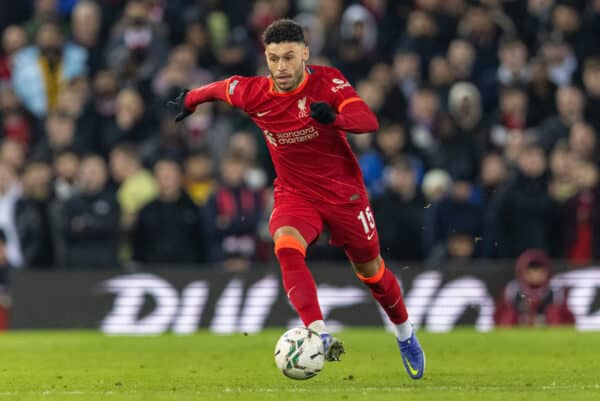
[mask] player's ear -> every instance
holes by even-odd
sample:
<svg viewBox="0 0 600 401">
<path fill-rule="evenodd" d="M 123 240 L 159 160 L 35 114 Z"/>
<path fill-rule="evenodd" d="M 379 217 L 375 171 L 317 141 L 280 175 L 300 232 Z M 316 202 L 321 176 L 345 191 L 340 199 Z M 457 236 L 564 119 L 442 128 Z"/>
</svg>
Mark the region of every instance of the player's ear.
<svg viewBox="0 0 600 401">
<path fill-rule="evenodd" d="M 309 58 L 309 49 L 308 45 L 304 45 L 302 56 L 302 60 L 305 62 L 307 62 Z"/>
</svg>

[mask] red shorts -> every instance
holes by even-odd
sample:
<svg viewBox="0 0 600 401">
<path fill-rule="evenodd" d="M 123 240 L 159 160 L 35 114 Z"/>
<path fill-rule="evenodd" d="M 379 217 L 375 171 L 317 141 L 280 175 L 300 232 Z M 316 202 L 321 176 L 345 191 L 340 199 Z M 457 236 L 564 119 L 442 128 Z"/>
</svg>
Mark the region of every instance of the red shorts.
<svg viewBox="0 0 600 401">
<path fill-rule="evenodd" d="M 328 225 L 331 235 L 330 244 L 334 246 L 343 246 L 349 259 L 356 263 L 364 263 L 373 260 L 379 255 L 380 249 L 376 226 L 368 200 L 359 199 L 354 203 L 350 203 L 346 205 L 332 205 L 309 200 L 293 194 L 280 192 L 275 195 L 274 207 L 270 218 L 269 227 L 272 236 L 281 226 L 292 226 L 299 231 L 308 244 L 312 244 L 323 230 L 324 225 Z"/>
</svg>

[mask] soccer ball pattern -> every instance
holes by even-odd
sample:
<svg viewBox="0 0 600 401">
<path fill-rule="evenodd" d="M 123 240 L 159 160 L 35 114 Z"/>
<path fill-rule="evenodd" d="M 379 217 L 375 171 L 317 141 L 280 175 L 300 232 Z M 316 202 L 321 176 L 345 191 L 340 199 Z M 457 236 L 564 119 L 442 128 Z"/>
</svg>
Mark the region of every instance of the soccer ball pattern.
<svg viewBox="0 0 600 401">
<path fill-rule="evenodd" d="M 322 341 L 318 333 L 307 328 L 293 328 L 284 333 L 277 342 L 275 349 L 275 363 L 285 376 L 293 379 L 302 380 L 308 379 L 317 375 L 323 367 L 324 363 L 324 351 Z"/>
</svg>

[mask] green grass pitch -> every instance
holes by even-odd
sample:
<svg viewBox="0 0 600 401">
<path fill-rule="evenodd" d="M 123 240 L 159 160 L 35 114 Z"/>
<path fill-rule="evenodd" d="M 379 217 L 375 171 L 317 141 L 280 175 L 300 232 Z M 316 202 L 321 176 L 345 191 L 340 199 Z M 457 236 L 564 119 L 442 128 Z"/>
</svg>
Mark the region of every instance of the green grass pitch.
<svg viewBox="0 0 600 401">
<path fill-rule="evenodd" d="M 460 329 L 447 334 L 419 333 L 427 355 L 426 377 L 414 382 L 405 374 L 393 336 L 380 329 L 351 329 L 338 334 L 346 344 L 347 353 L 340 363 L 327 363 L 320 376 L 306 381 L 293 381 L 283 376 L 275 367 L 272 354 L 276 342 L 283 329 L 271 329 L 255 335 L 216 336 L 204 331 L 191 336 L 166 335 L 154 337 L 108 337 L 95 332 L 65 331 L 12 332 L 0 335 L 0 400 L 287 400 L 445 400 L 531 400 L 600 400 L 600 335 L 596 333 L 578 333 L 571 329 L 499 330 L 488 333 L 478 333 L 469 329 Z"/>
</svg>

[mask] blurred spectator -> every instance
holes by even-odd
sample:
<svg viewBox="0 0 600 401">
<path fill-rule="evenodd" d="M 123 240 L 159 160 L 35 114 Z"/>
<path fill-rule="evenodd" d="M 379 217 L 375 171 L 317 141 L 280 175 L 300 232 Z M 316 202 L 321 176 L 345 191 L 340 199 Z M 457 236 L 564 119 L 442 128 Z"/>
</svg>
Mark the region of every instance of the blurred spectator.
<svg viewBox="0 0 600 401">
<path fill-rule="evenodd" d="M 551 150 L 554 145 L 561 139 L 568 137 L 571 126 L 577 122 L 583 120 L 585 104 L 585 99 L 580 89 L 574 86 L 565 86 L 558 89 L 556 96 L 556 102 L 558 114 L 547 118 L 539 128 L 539 141 L 543 148 L 547 151 Z"/>
<path fill-rule="evenodd" d="M 24 261 L 19 240 L 15 218 L 15 211 L 17 202 L 21 195 L 21 186 L 13 166 L 5 161 L 0 161 L 0 229 L 5 233 L 6 257 L 10 265 L 18 268 L 23 266 Z"/>
<path fill-rule="evenodd" d="M 41 160 L 34 160 L 27 164 L 22 175 L 23 194 L 15 206 L 15 222 L 23 256 L 25 267 L 37 267 L 50 268 L 54 266 L 55 260 L 54 255 L 53 226 L 56 222 L 52 218 L 52 214 L 50 208 L 53 197 L 52 188 L 52 170 L 50 165 Z"/>
<path fill-rule="evenodd" d="M 430 208 L 433 203 L 442 199 L 448 192 L 452 184 L 452 180 L 450 176 L 446 171 L 439 169 L 430 169 L 424 176 L 422 182 L 422 191 L 427 201 L 426 208 Z"/>
<path fill-rule="evenodd" d="M 595 128 L 596 132 L 600 132 L 600 56 L 586 59 L 583 72 L 583 80 L 584 88 L 587 99 L 585 113 L 585 117 Z"/>
<path fill-rule="evenodd" d="M 573 154 L 569 150 L 568 144 L 564 141 L 561 141 L 556 144 L 549 156 L 549 164 L 550 180 L 548 190 L 551 197 L 559 203 L 562 203 L 576 194 L 577 188 L 573 179 L 571 172 L 573 166 L 574 160 Z"/>
<path fill-rule="evenodd" d="M 359 77 L 364 76 L 368 73 L 369 66 L 367 61 L 369 57 L 373 55 L 377 42 L 377 25 L 372 13 L 367 8 L 360 4 L 351 4 L 342 14 L 340 25 L 340 41 L 338 45 L 338 58 L 340 66 L 350 82 L 357 82 Z"/>
<path fill-rule="evenodd" d="M 424 217 L 423 242 L 429 259 L 429 264 L 438 267 L 442 265 L 444 260 L 449 256 L 472 257 L 475 253 L 474 247 L 468 252 L 462 252 L 463 237 L 468 237 L 470 242 L 474 243 L 476 238 L 481 238 L 483 231 L 483 221 L 484 215 L 482 206 L 471 201 L 472 187 L 468 181 L 462 180 L 456 180 L 452 185 L 449 193 L 426 210 Z"/>
<path fill-rule="evenodd" d="M 59 26 L 52 22 L 45 22 L 40 27 L 36 37 L 36 45 L 24 48 L 13 55 L 14 66 L 12 76 L 12 82 L 15 91 L 27 109 L 39 118 L 45 116 L 47 112 L 53 110 L 56 105 L 62 85 L 70 80 L 86 73 L 86 63 L 88 55 L 86 50 L 72 43 L 66 42 Z"/>
<path fill-rule="evenodd" d="M 476 56 L 476 53 L 475 49 L 471 43 L 465 39 L 457 38 L 452 41 L 449 46 L 447 52 L 447 58 L 453 75 L 457 81 L 473 81 Z"/>
<path fill-rule="evenodd" d="M 109 68 L 116 71 L 121 80 L 131 83 L 148 85 L 152 78 L 167 58 L 168 51 L 166 42 L 159 27 L 151 21 L 149 4 L 143 0 L 129 0 L 126 5 L 122 17 L 117 24 L 112 27 L 109 40 L 106 46 L 105 59 Z"/>
<path fill-rule="evenodd" d="M 18 98 L 10 86 L 3 87 L 0 83 L 0 129 L 3 133 L 2 137 L 18 142 L 27 147 L 36 140 L 34 126 L 30 117 L 25 111 Z"/>
<path fill-rule="evenodd" d="M 188 194 L 195 203 L 199 206 L 203 206 L 206 202 L 213 191 L 215 187 L 213 161 L 210 154 L 204 150 L 197 150 L 188 155 L 184 164 L 184 186 Z"/>
<path fill-rule="evenodd" d="M 570 150 L 575 158 L 585 161 L 597 162 L 600 161 L 598 143 L 598 138 L 595 130 L 593 126 L 584 122 L 577 122 L 571 126 L 568 141 Z"/>
<path fill-rule="evenodd" d="M 531 80 L 528 89 L 529 102 L 528 105 L 528 119 L 532 126 L 536 126 L 543 122 L 547 117 L 556 114 L 556 101 L 555 97 L 557 86 L 550 80 L 545 62 L 540 58 L 535 58 L 530 61 Z"/>
<path fill-rule="evenodd" d="M 416 52 L 403 49 L 399 49 L 394 56 L 391 71 L 391 81 L 389 86 L 383 86 L 385 93 L 385 97 L 382 105 L 381 116 L 382 117 L 394 122 L 403 122 L 405 119 L 408 100 L 418 88 L 421 83 L 421 68 L 419 56 Z"/>
<path fill-rule="evenodd" d="M 105 64 L 102 52 L 101 43 L 100 32 L 102 24 L 102 11 L 99 5 L 93 0 L 82 0 L 77 2 L 73 10 L 71 18 L 71 27 L 73 38 L 73 42 L 87 50 L 88 54 L 87 64 L 89 73 L 92 77 Z"/>
<path fill-rule="evenodd" d="M 249 269 L 256 253 L 257 239 L 257 230 L 262 210 L 262 197 L 260 192 L 248 189 L 244 182 L 244 178 L 248 163 L 244 156 L 237 153 L 227 153 L 220 162 L 220 171 L 221 181 L 205 205 L 205 214 L 207 236 L 211 241 L 209 252 L 211 261 L 222 261 L 226 270 L 233 271 L 241 271 Z"/>
<path fill-rule="evenodd" d="M 183 125 L 175 122 L 175 114 L 170 112 L 166 112 L 161 115 L 159 135 L 151 136 L 140 145 L 140 153 L 143 161 L 148 165 L 153 165 L 158 158 L 167 156 L 179 160 L 183 160 L 187 154 L 189 150 L 188 142 L 186 136 L 186 131 Z"/>
<path fill-rule="evenodd" d="M 420 59 L 422 68 L 428 66 L 430 61 L 433 56 L 440 53 L 444 46 L 438 38 L 438 28 L 437 23 L 431 14 L 421 10 L 412 10 L 408 16 L 405 32 L 401 37 L 398 46 L 402 48 L 410 49 L 418 54 Z M 420 73 L 426 73 L 423 68 Z"/>
<path fill-rule="evenodd" d="M 412 166 L 420 178 L 423 172 L 423 164 L 415 157 L 406 154 L 409 147 L 407 141 L 408 139 L 402 125 L 398 124 L 393 124 L 382 127 L 374 137 L 375 143 L 374 149 L 359 156 L 358 160 L 369 195 L 373 198 L 379 197 L 384 192 L 384 168 L 394 159 L 402 154 L 410 158 Z"/>
<path fill-rule="evenodd" d="M 566 202 L 563 208 L 564 222 L 564 243 L 565 255 L 573 266 L 582 266 L 600 258 L 600 173 L 597 165 L 586 161 L 577 161 L 571 169 L 571 175 L 577 186 L 579 192 Z"/>
<path fill-rule="evenodd" d="M 155 132 L 153 117 L 147 112 L 142 96 L 138 91 L 132 88 L 121 89 L 116 98 L 115 111 L 114 118 L 106 126 L 99 139 L 99 144 L 102 154 L 108 154 L 112 148 L 121 143 L 128 142 L 138 144 L 153 136 Z"/>
<path fill-rule="evenodd" d="M 37 144 L 33 151 L 36 157 L 50 159 L 56 154 L 66 149 L 76 149 L 79 151 L 85 149 L 85 145 L 80 142 L 76 136 L 76 120 L 70 115 L 63 111 L 53 111 L 47 117 L 44 125 L 45 131 L 45 135 Z"/>
<path fill-rule="evenodd" d="M 176 161 L 169 159 L 159 159 L 154 166 L 154 174 L 158 187 L 158 193 L 156 198 L 148 203 L 140 210 L 134 226 L 132 235 L 133 249 L 133 260 L 148 264 L 194 264 L 204 260 L 204 241 L 200 216 L 200 211 L 182 187 L 182 173 L 180 165 Z"/>
<path fill-rule="evenodd" d="M 0 332 L 8 329 L 9 325 L 9 310 L 11 302 L 9 287 L 9 276 L 11 267 L 8 261 L 6 248 L 7 244 L 6 239 L 6 235 L 2 229 L 0 229 Z"/>
<path fill-rule="evenodd" d="M 212 47 L 210 37 L 205 24 L 197 19 L 193 19 L 187 23 L 185 35 L 185 44 L 191 46 L 194 50 L 196 56 L 195 65 L 196 65 L 202 68 L 208 68 L 214 65 L 216 61 Z"/>
<path fill-rule="evenodd" d="M 377 223 L 382 253 L 384 257 L 400 260 L 409 260 L 413 261 L 422 259 L 423 255 L 422 232 L 425 201 L 417 186 L 417 177 L 410 159 L 402 156 L 392 160 L 386 171 L 386 189 L 382 196 L 373 202 L 374 215 Z"/>
<path fill-rule="evenodd" d="M 552 25 L 555 32 L 560 34 L 564 38 L 565 42 L 569 43 L 575 51 L 576 55 L 580 58 L 584 57 L 589 50 L 585 47 L 591 45 L 585 41 L 584 34 L 582 30 L 582 25 L 581 16 L 577 9 L 577 5 L 572 1 L 559 1 L 557 3 L 552 11 Z"/>
<path fill-rule="evenodd" d="M 92 84 L 92 92 L 89 98 L 83 106 L 82 115 L 78 122 L 78 135 L 82 138 L 82 142 L 89 145 L 93 150 L 102 149 L 104 132 L 108 131 L 112 125 L 117 108 L 117 97 L 119 93 L 119 84 L 115 73 L 109 70 L 100 70 L 95 74 Z"/>
<path fill-rule="evenodd" d="M 505 160 L 497 153 L 487 153 L 481 159 L 479 179 L 479 189 L 481 193 L 483 204 L 487 206 L 488 203 L 508 179 L 508 167 Z"/>
<path fill-rule="evenodd" d="M 11 79 L 12 64 L 12 60 L 15 53 L 27 46 L 28 41 L 26 33 L 22 27 L 16 25 L 12 25 L 5 28 L 2 34 L 2 51 L 0 57 L 0 82 Z"/>
<path fill-rule="evenodd" d="M 53 160 L 53 176 L 54 174 L 53 192 L 59 202 L 63 202 L 70 198 L 76 191 L 75 183 L 80 161 L 80 156 L 72 149 L 67 148 L 57 153 Z"/>
<path fill-rule="evenodd" d="M 119 243 L 119 231 L 120 211 L 115 194 L 107 186 L 108 174 L 106 163 L 99 155 L 88 155 L 82 159 L 77 181 L 79 192 L 66 201 L 63 206 L 63 236 L 66 251 L 64 264 L 69 267 L 86 268 L 100 267 L 113 269 L 118 266 L 117 252 Z"/>
<path fill-rule="evenodd" d="M 500 43 L 498 56 L 500 61 L 498 68 L 487 72 L 482 78 L 480 86 L 483 94 L 483 103 L 486 110 L 492 110 L 496 106 L 499 93 L 499 88 L 505 86 L 526 86 L 530 80 L 530 71 L 527 62 L 528 56 L 527 49 L 524 43 L 516 38 L 506 38 Z"/>
<path fill-rule="evenodd" d="M 174 89 L 187 87 L 194 86 L 194 87 L 206 84 L 212 81 L 213 77 L 208 71 L 196 68 L 196 49 L 190 45 L 180 45 L 171 51 L 168 62 L 153 79 L 153 93 L 162 98 L 167 98 Z"/>
<path fill-rule="evenodd" d="M 525 326 L 554 325 L 574 324 L 574 317 L 567 307 L 565 290 L 553 290 L 549 284 L 552 277 L 552 266 L 551 261 L 542 249 L 529 249 L 520 254 L 516 262 L 515 271 L 516 278 L 508 284 L 497 301 L 494 319 L 498 326 L 510 326 L 521 325 Z"/>
<path fill-rule="evenodd" d="M 502 258 L 515 258 L 525 250 L 531 248 L 539 248 L 553 253 L 557 253 L 555 219 L 557 210 L 556 205 L 548 193 L 547 166 L 546 157 L 542 148 L 532 144 L 527 144 L 518 155 L 516 175 L 496 197 L 492 211 L 495 215 L 495 225 L 497 232 L 491 240 L 495 241 L 497 256 Z"/>
<path fill-rule="evenodd" d="M 496 112 L 494 112 L 490 118 L 490 128 L 488 138 L 486 138 L 484 147 L 487 149 L 502 151 L 507 144 L 510 130 L 522 130 L 528 127 L 528 100 L 526 91 L 520 87 L 516 86 L 507 86 L 500 89 L 499 106 Z"/>
<path fill-rule="evenodd" d="M 58 13 L 59 10 L 57 0 L 33 0 L 32 14 L 29 19 L 24 25 L 29 37 L 34 37 L 41 29 L 44 23 L 50 21 L 57 21 L 59 16 Z"/>
<path fill-rule="evenodd" d="M 440 104 L 439 95 L 429 88 L 422 88 L 416 91 L 411 99 L 409 114 L 410 112 L 410 140 L 420 154 L 423 159 L 427 160 L 428 154 L 436 149 L 437 141 L 435 130 L 438 121 Z"/>
<path fill-rule="evenodd" d="M 559 35 L 553 35 L 550 39 L 544 42 L 541 47 L 541 53 L 546 63 L 549 77 L 552 82 L 559 87 L 572 84 L 579 65 L 578 61 L 571 45 L 567 42 Z"/>
<path fill-rule="evenodd" d="M 125 231 L 129 231 L 133 225 L 140 209 L 157 196 L 157 184 L 153 175 L 143 167 L 139 154 L 135 146 L 131 144 L 125 143 L 113 148 L 110 154 L 110 169 L 113 178 L 118 185 L 117 197 L 121 214 L 121 226 Z"/>
<path fill-rule="evenodd" d="M 1 142 L 0 147 L 0 160 L 11 165 L 15 172 L 20 171 L 25 163 L 26 156 L 25 151 L 23 144 L 14 140 L 7 138 Z"/>
</svg>

